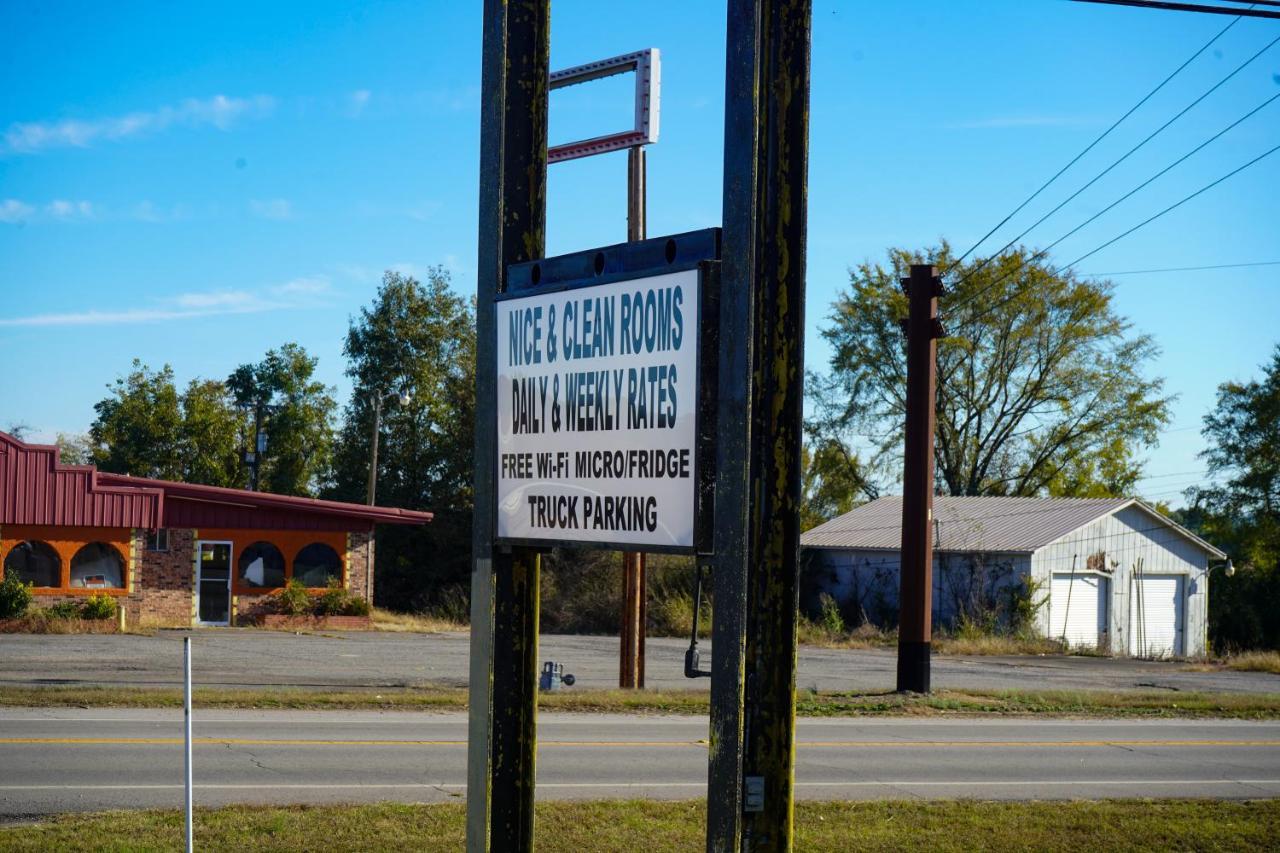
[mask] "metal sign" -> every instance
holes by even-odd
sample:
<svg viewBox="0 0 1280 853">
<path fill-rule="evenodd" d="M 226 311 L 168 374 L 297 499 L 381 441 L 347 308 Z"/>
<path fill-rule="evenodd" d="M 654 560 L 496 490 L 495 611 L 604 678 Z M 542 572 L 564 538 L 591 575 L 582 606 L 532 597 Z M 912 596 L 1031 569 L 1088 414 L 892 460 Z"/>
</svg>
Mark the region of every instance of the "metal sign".
<svg viewBox="0 0 1280 853">
<path fill-rule="evenodd" d="M 692 258 L 677 258 L 679 242 L 714 253 L 714 243 L 703 233 L 611 247 L 615 268 L 606 270 L 606 253 L 594 251 L 524 266 L 526 288 L 514 287 L 496 301 L 497 461 L 497 539 L 520 544 L 584 544 L 614 548 L 639 545 L 651 550 L 694 551 L 702 488 L 699 447 L 700 409 L 705 398 L 700 375 L 700 349 L 704 326 L 704 272 Z M 580 268 L 574 258 L 591 263 L 587 278 L 559 278 L 554 271 Z M 652 265 L 656 249 L 664 250 L 658 267 Z"/>
<path fill-rule="evenodd" d="M 633 125 L 631 129 L 588 139 L 552 146 L 548 150 L 548 163 L 555 163 L 654 143 L 658 140 L 660 80 L 660 53 L 655 47 L 553 72 L 549 74 L 549 88 L 553 90 L 634 71 L 635 75 Z"/>
</svg>

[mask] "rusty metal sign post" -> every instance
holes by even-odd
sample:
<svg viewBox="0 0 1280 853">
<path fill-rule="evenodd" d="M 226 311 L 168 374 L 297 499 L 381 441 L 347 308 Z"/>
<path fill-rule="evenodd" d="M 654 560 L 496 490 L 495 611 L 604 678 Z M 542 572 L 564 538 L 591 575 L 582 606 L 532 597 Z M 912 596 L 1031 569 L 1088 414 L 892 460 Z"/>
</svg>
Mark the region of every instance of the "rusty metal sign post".
<svg viewBox="0 0 1280 853">
<path fill-rule="evenodd" d="M 515 291 L 541 294 L 580 286 L 593 270 L 603 283 L 625 281 L 639 268 L 652 277 L 663 264 L 698 270 L 699 298 L 719 292 L 718 305 L 703 301 L 699 317 L 715 316 L 714 334 L 700 339 L 714 351 L 715 360 L 699 360 L 699 388 L 715 390 L 699 404 L 700 434 L 711 438 L 700 454 L 710 479 L 700 479 L 698 507 L 687 549 L 712 568 L 714 604 L 707 828 L 707 851 L 790 850 L 793 842 L 794 703 L 798 569 L 811 3 L 807 0 L 729 0 L 728 9 L 723 233 L 716 234 L 721 262 L 709 259 L 709 231 L 544 260 L 550 0 L 485 0 L 477 325 L 475 518 L 469 716 L 467 849 L 471 851 L 533 850 L 539 561 L 537 540 L 498 536 L 500 471 L 498 445 L 498 317 L 501 309 L 509 319 Z M 540 503 L 530 500 L 530 520 L 541 522 Z"/>
</svg>

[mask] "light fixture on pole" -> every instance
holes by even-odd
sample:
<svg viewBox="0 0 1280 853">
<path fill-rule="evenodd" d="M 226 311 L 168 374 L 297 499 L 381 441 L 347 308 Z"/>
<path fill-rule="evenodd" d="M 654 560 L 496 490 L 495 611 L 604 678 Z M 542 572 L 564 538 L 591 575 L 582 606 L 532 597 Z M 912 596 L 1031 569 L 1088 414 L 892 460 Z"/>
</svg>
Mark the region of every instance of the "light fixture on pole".
<svg viewBox="0 0 1280 853">
<path fill-rule="evenodd" d="M 371 451 L 367 490 L 367 504 L 371 506 L 375 504 L 378 457 L 382 407 L 385 400 L 396 399 L 402 407 L 409 405 L 412 399 L 411 393 L 407 384 L 398 392 L 374 392 L 371 396 L 371 402 L 373 410 L 373 421 L 371 439 Z"/>
</svg>

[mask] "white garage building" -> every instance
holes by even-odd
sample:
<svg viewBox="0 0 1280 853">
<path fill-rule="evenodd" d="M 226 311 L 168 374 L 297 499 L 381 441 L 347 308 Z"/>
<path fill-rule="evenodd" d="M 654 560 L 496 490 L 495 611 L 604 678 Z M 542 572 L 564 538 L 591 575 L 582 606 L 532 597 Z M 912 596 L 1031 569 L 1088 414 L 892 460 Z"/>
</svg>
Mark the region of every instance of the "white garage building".
<svg viewBox="0 0 1280 853">
<path fill-rule="evenodd" d="M 1209 563 L 1227 558 L 1224 553 L 1140 501 L 1129 499 L 1079 499 L 979 497 L 935 497 L 934 512 L 933 616 L 935 625 L 950 623 L 980 602 L 1008 601 L 1010 592 L 1034 580 L 1037 600 L 1048 599 L 1035 613 L 1035 626 L 1045 637 L 1062 638 L 1072 646 L 1140 657 L 1196 656 L 1206 654 Z M 860 613 L 880 624 L 895 624 L 897 619 L 902 499 L 895 496 L 875 500 L 803 534 L 805 604 L 813 608 L 820 593 L 830 594 L 846 612 Z"/>
</svg>

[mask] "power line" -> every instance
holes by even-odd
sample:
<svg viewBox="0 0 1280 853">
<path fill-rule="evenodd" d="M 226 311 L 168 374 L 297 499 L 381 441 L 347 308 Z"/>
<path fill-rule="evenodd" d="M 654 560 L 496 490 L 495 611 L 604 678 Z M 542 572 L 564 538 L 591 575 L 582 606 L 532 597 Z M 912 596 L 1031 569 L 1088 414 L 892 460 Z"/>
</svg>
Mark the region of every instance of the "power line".
<svg viewBox="0 0 1280 853">
<path fill-rule="evenodd" d="M 1280 12 L 1250 9 L 1242 10 L 1228 7 L 1178 2 L 1167 2 L 1163 0 L 1075 0 L 1075 2 L 1084 2 L 1107 5 L 1129 6 L 1139 8 L 1243 16 L 1263 18 L 1280 19 Z M 1274 5 L 1274 3 L 1259 0 L 1255 5 Z M 1227 2 L 1241 2 L 1241 0 L 1227 0 Z"/>
<path fill-rule="evenodd" d="M 957 288 L 1013 245 L 1088 189 L 1139 150 L 1267 51 L 1280 42 L 1279 35 L 1259 51 L 1242 63 L 1127 152 L 1104 169 L 1060 203 L 986 259 L 973 268 L 956 284 Z M 1134 190 L 1136 192 L 1214 140 L 1270 103 L 1272 98 L 1192 151 Z M 1078 227 L 1081 227 L 1106 212 L 1108 207 Z M 1124 200 L 1126 196 L 1113 203 L 1112 207 Z"/>
<path fill-rule="evenodd" d="M 1065 269 L 1070 269 L 1083 260 L 1093 255 L 1138 230 L 1233 176 L 1280 150 L 1280 145 L 1278 145 L 1216 180 L 1145 220 L 1112 239 L 1065 265 Z"/>
<path fill-rule="evenodd" d="M 1280 261 L 1268 261 L 1266 262 L 1257 262 L 1169 268 L 1101 272 L 1079 273 L 1083 277 L 1094 278 L 1112 276 L 1146 274 L 1189 271 L 1199 271 L 1238 268 L 1270 266 L 1280 265 Z"/>
<path fill-rule="evenodd" d="M 1185 197 L 1131 228 L 1071 262 L 1059 266 L 1051 272 L 1056 275 L 1070 269 L 1080 262 L 1126 237 L 1251 166 L 1280 150 L 1280 146 L 1276 146 L 1232 171 Z M 1020 262 L 1010 271 L 969 296 L 950 307 L 954 309 L 973 301 L 1024 268 L 1047 255 L 1048 250 L 1097 216 L 1083 223 L 1067 235 L 1035 253 L 1028 259 Z M 987 310 L 993 311 L 1020 295 L 1016 292 Z"/>
<path fill-rule="evenodd" d="M 1240 21 L 1238 16 L 1215 35 L 1117 120 L 1047 181 L 1027 198 L 952 264 L 952 268 L 961 263 L 977 248 L 1060 177 L 1181 72 L 1222 36 Z"/>
</svg>

